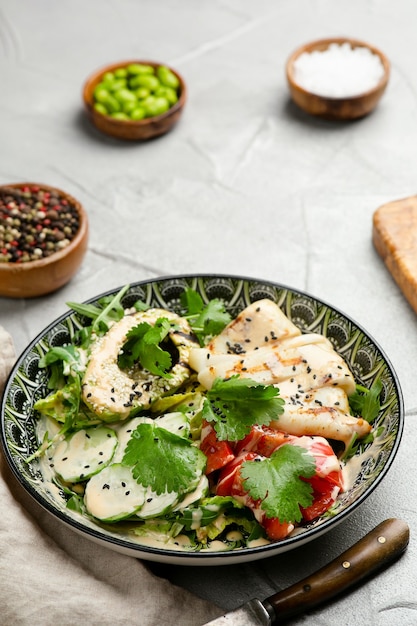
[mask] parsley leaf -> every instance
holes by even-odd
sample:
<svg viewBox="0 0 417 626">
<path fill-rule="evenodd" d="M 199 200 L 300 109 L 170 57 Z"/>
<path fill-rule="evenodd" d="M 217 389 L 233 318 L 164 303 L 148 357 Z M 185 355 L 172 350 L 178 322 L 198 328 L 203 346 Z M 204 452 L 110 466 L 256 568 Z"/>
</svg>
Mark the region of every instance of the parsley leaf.
<svg viewBox="0 0 417 626">
<path fill-rule="evenodd" d="M 127 335 L 127 340 L 123 347 L 123 352 L 119 357 L 119 363 L 121 367 L 126 368 L 133 366 L 135 362 L 139 361 L 142 367 L 146 369 L 154 375 L 165 377 L 170 377 L 169 371 L 172 365 L 172 361 L 170 353 L 162 349 L 160 345 L 173 327 L 167 318 L 158 318 L 154 325 L 144 322 L 140 323 L 129 331 Z"/>
<path fill-rule="evenodd" d="M 133 433 L 127 445 L 122 461 L 124 465 L 131 466 L 133 477 L 141 484 L 149 487 L 159 495 L 168 492 L 175 492 L 180 495 L 187 493 L 195 488 L 205 468 L 206 458 L 204 454 L 189 441 L 153 424 L 139 424 Z"/>
<path fill-rule="evenodd" d="M 250 431 L 253 424 L 266 425 L 283 413 L 284 400 L 278 397 L 280 391 L 272 385 L 262 385 L 248 378 L 241 378 L 236 375 L 226 380 L 216 379 L 203 404 L 203 419 L 213 423 L 217 436 L 219 440 L 238 441 L 244 438 Z"/>
<path fill-rule="evenodd" d="M 226 310 L 223 302 L 219 299 L 212 299 L 205 305 L 200 295 L 194 289 L 188 288 L 180 295 L 180 300 L 182 305 L 186 310 L 188 314 L 185 316 L 189 323 L 201 346 L 205 344 L 206 339 L 219 334 L 232 319 L 230 315 Z"/>
<path fill-rule="evenodd" d="M 242 464 L 241 475 L 244 480 L 244 488 L 254 500 L 261 500 L 261 507 L 265 512 L 268 518 L 278 518 L 282 522 L 299 522 L 302 518 L 300 507 L 306 508 L 313 503 L 313 491 L 312 486 L 301 478 L 311 478 L 315 473 L 315 458 L 302 447 L 284 444 L 269 457 L 259 462 L 247 461 Z"/>
</svg>

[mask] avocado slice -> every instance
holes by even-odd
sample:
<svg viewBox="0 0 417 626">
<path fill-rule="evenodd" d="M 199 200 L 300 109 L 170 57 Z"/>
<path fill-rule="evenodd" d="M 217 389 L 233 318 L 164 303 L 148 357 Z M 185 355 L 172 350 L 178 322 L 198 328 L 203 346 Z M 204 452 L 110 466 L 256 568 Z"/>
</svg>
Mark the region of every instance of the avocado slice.
<svg viewBox="0 0 417 626">
<path fill-rule="evenodd" d="M 127 315 L 113 325 L 105 335 L 96 338 L 92 345 L 90 355 L 82 383 L 82 393 L 83 401 L 98 418 L 106 422 L 115 422 L 124 420 L 148 408 L 158 399 L 174 392 L 189 378 L 191 371 L 188 362 L 190 348 L 198 346 L 198 340 L 194 337 L 187 321 L 174 313 L 161 309 L 156 308 Z M 120 369 L 118 358 L 127 340 L 127 335 L 131 329 L 144 321 L 153 326 L 159 318 L 167 318 L 170 322 L 173 329 L 167 334 L 175 355 L 168 378 L 152 374 L 138 364 L 128 370 Z"/>
</svg>

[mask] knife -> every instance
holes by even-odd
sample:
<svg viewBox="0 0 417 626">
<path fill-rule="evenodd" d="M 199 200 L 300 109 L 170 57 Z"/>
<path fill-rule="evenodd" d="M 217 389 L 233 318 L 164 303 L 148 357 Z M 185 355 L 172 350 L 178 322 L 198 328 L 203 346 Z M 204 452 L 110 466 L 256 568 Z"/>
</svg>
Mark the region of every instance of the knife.
<svg viewBox="0 0 417 626">
<path fill-rule="evenodd" d="M 409 527 L 403 520 L 392 518 L 382 522 L 350 548 L 327 565 L 295 584 L 273 595 L 262 602 L 255 598 L 239 608 L 209 622 L 203 626 L 270 626 L 276 623 L 280 624 L 291 617 L 309 610 L 326 601 L 340 594 L 364 579 L 371 576 L 390 564 L 406 550 L 409 540 Z"/>
</svg>

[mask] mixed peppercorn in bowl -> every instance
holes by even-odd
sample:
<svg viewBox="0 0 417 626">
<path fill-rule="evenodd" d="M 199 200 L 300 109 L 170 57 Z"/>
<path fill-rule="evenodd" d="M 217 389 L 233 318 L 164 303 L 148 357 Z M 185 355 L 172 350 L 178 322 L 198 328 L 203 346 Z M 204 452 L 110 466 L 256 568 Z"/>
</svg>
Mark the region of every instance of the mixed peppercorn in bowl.
<svg viewBox="0 0 417 626">
<path fill-rule="evenodd" d="M 69 281 L 78 269 L 85 255 L 88 239 L 88 220 L 85 210 L 77 200 L 62 190 L 44 184 L 25 182 L 0 186 L 0 296 L 19 298 L 37 297 L 57 290 Z"/>
</svg>

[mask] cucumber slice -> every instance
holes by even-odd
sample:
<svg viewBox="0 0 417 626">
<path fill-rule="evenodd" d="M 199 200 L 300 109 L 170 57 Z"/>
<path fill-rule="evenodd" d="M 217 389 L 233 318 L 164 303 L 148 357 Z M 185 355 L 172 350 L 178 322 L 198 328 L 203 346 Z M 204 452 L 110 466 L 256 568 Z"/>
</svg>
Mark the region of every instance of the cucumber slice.
<svg viewBox="0 0 417 626">
<path fill-rule="evenodd" d="M 188 438 L 190 432 L 190 428 L 188 418 L 184 413 L 180 412 L 170 412 L 172 413 L 167 413 L 155 419 L 155 422 L 158 427 L 164 428 L 172 433 L 184 438 Z"/>
<path fill-rule="evenodd" d="M 110 465 L 94 476 L 89 481 L 86 486 L 84 497 L 85 506 L 90 514 L 101 521 L 108 522 L 115 522 L 129 517 L 137 512 L 143 505 L 147 496 L 147 490 L 133 478 L 130 468 L 117 463 Z"/>
<path fill-rule="evenodd" d="M 104 426 L 99 426 L 78 431 L 67 437 L 56 445 L 53 453 L 52 460 L 55 472 L 66 482 L 78 482 L 86 480 L 101 470 L 109 464 L 113 457 L 116 448 L 118 444 L 117 436 L 113 430 Z"/>
<path fill-rule="evenodd" d="M 160 417 L 157 417 L 155 420 L 156 425 L 167 430 L 171 433 L 173 433 L 179 437 L 183 437 L 187 440 L 190 433 L 190 425 L 187 416 L 179 411 L 175 411 L 172 413 L 166 413 Z"/>
<path fill-rule="evenodd" d="M 184 509 L 204 497 L 208 495 L 209 489 L 209 482 L 207 477 L 204 473 L 201 477 L 200 481 L 195 490 L 186 494 L 184 498 L 175 506 L 174 510 L 179 511 Z"/>
<path fill-rule="evenodd" d="M 148 486 L 146 489 L 144 506 L 135 514 L 141 519 L 148 519 L 170 512 L 177 503 L 179 498 L 178 493 L 172 492 L 166 492 L 161 494 L 157 494 Z"/>
</svg>

